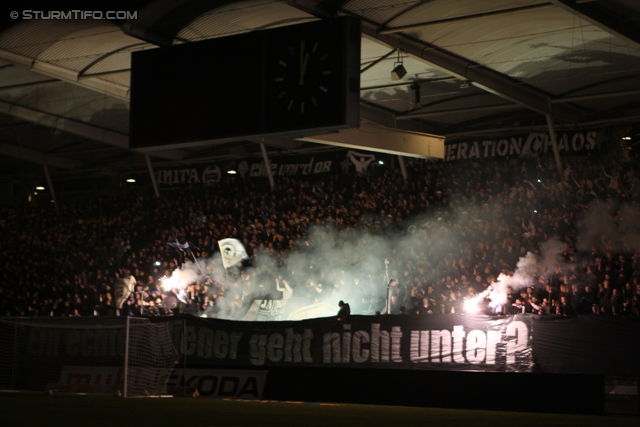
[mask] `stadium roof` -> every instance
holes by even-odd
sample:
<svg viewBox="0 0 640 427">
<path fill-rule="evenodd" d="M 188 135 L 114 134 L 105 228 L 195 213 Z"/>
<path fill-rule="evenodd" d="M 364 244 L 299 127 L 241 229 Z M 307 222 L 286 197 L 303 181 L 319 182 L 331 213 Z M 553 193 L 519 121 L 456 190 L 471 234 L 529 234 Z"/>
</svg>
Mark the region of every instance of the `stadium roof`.
<svg viewBox="0 0 640 427">
<path fill-rule="evenodd" d="M 344 0 L 254 0 L 248 1 L 146 0 L 118 1 L 91 3 L 76 1 L 59 6 L 60 10 L 118 11 L 117 20 L 78 19 L 74 20 L 47 19 L 56 8 L 51 4 L 20 2 L 4 7 L 0 37 L 0 191 L 44 181 L 47 172 L 55 183 L 104 176 L 119 179 L 134 174 L 147 174 L 147 156 L 128 148 L 130 59 L 131 52 L 346 15 L 362 19 L 361 80 L 361 120 L 366 123 L 446 136 L 447 140 L 548 130 L 548 117 L 558 129 L 613 126 L 637 132 L 640 114 L 640 2 L 633 0 Z M 180 166 L 261 155 L 259 141 L 238 141 L 231 143 L 149 152 L 149 158 L 155 167 Z M 271 155 L 326 151 L 331 147 L 284 138 L 267 138 L 263 141 Z M 407 73 L 401 80 L 391 81 L 390 74 L 400 57 Z M 413 99 L 415 83 L 420 83 L 420 101 Z M 11 11 L 18 12 L 18 20 L 8 16 Z"/>
</svg>

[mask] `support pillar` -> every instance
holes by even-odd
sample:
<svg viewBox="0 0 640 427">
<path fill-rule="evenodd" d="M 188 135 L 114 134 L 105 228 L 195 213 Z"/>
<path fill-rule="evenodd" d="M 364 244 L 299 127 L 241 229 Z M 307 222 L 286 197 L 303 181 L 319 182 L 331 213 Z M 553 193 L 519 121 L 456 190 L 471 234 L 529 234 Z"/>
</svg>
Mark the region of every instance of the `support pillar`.
<svg viewBox="0 0 640 427">
<path fill-rule="evenodd" d="M 558 145 L 554 128 L 554 124 L 553 119 L 550 114 L 547 114 L 546 117 L 550 135 L 556 166 L 561 177 L 563 171 L 562 166 Z"/>
<path fill-rule="evenodd" d="M 265 166 L 265 168 L 269 181 L 272 192 L 275 188 L 275 184 L 274 180 L 270 166 L 270 164 L 265 145 L 262 143 L 260 143 L 261 151 L 262 151 L 263 159 Z"/>
<path fill-rule="evenodd" d="M 403 179 L 406 180 L 408 179 L 407 173 L 405 165 L 403 156 L 399 155 L 397 156 L 401 172 Z"/>
<path fill-rule="evenodd" d="M 60 216 L 60 211 L 58 202 L 53 184 L 49 171 L 48 166 L 44 163 L 43 167 L 45 175 L 54 205 L 55 210 L 57 216 Z"/>
<path fill-rule="evenodd" d="M 156 198 L 159 198 L 160 196 L 159 190 L 156 178 L 151 161 L 150 156 L 145 154 L 145 157 L 152 184 Z"/>
</svg>

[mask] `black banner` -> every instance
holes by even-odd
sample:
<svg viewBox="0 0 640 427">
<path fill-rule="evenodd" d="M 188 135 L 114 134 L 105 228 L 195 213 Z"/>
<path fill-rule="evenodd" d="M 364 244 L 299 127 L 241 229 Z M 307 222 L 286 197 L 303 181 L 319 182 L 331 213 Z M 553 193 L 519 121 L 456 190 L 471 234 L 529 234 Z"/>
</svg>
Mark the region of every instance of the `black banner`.
<svg viewBox="0 0 640 427">
<path fill-rule="evenodd" d="M 501 138 L 486 138 L 445 144 L 445 161 L 466 160 L 511 157 L 523 157 L 543 155 L 552 152 L 552 143 L 549 133 L 543 132 L 534 132 L 527 134 Z M 607 139 L 601 134 L 594 130 L 557 133 L 556 138 L 560 155 L 583 153 L 599 149 L 599 142 Z"/>
<path fill-rule="evenodd" d="M 273 177 L 286 176 L 319 176 L 339 172 L 340 162 L 345 159 L 345 151 L 340 155 L 336 153 L 330 154 L 307 156 L 296 156 L 273 158 L 269 160 Z M 211 185 L 221 182 L 226 171 L 223 163 L 195 166 L 179 169 L 156 169 L 155 174 L 158 185 L 162 187 L 176 187 L 200 184 L 205 185 Z M 263 160 L 241 160 L 235 168 L 236 173 L 244 179 L 248 178 L 267 177 L 267 169 Z"/>
<path fill-rule="evenodd" d="M 343 324 L 332 317 L 300 321 L 268 322 L 242 322 L 186 317 L 186 326 L 178 319 L 174 320 L 173 341 L 177 349 L 184 353 L 191 366 L 221 365 L 232 366 L 282 366 L 349 367 L 453 370 L 475 370 L 505 372 L 528 372 L 532 371 L 531 316 L 517 316 L 497 318 L 473 317 L 458 315 L 440 315 L 424 317 L 396 316 L 353 316 Z"/>
<path fill-rule="evenodd" d="M 177 350 L 184 353 L 191 366 L 210 366 L 215 365 L 255 367 L 281 366 L 443 370 L 460 371 L 566 373 L 636 376 L 640 375 L 640 319 L 605 316 L 579 316 L 575 317 L 520 315 L 500 317 L 455 315 L 454 314 L 423 316 L 392 315 L 370 316 L 354 315 L 344 324 L 331 317 L 295 321 L 241 322 L 193 317 L 175 318 L 172 338 Z"/>
<path fill-rule="evenodd" d="M 640 318 L 626 318 L 602 315 L 590 315 L 574 317 L 550 316 L 536 317 L 533 326 L 533 348 L 535 356 L 535 363 L 541 367 L 545 373 L 583 373 L 628 376 L 640 376 Z"/>
<path fill-rule="evenodd" d="M 640 376 L 640 319 L 593 315 L 572 317 L 521 315 L 498 317 L 445 314 L 428 316 L 388 315 L 369 316 L 353 315 L 344 323 L 337 321 L 336 317 L 315 318 L 297 321 L 236 321 L 203 318 L 187 315 L 150 318 L 151 322 L 168 322 L 173 346 L 158 342 L 151 349 L 144 347 L 146 341 L 138 339 L 128 347 L 130 357 L 152 353 L 158 358 L 185 361 L 190 368 L 203 369 L 224 366 L 228 368 L 308 367 L 508 372 L 574 373 L 600 375 Z M 35 320 L 10 323 L 1 321 L 0 366 L 11 370 L 20 383 L 59 381 L 60 371 L 55 366 L 87 366 L 99 361 L 99 366 L 122 366 L 125 347 L 124 318 L 43 318 Z M 44 359 L 48 360 L 46 368 L 37 363 Z M 174 347 L 183 357 L 174 354 Z"/>
</svg>

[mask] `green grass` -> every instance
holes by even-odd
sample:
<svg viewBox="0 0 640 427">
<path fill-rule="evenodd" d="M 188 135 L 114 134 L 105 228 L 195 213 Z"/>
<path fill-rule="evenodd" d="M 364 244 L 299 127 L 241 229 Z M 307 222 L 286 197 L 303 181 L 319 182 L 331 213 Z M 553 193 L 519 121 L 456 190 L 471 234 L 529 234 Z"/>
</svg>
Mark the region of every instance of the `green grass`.
<svg viewBox="0 0 640 427">
<path fill-rule="evenodd" d="M 294 403 L 225 401 L 203 398 L 166 398 L 126 399 L 102 396 L 54 395 L 15 393 L 0 393 L 0 424 L 7 427 L 20 426 L 72 427 L 80 426 L 104 427 L 147 427 L 223 427 L 302 426 L 306 427 L 323 426 L 335 427 L 394 426 L 510 426 L 607 427 L 640 425 L 640 418 L 636 416 L 591 416 L 509 412 L 460 410 L 387 406 L 333 404 L 304 404 Z"/>
</svg>

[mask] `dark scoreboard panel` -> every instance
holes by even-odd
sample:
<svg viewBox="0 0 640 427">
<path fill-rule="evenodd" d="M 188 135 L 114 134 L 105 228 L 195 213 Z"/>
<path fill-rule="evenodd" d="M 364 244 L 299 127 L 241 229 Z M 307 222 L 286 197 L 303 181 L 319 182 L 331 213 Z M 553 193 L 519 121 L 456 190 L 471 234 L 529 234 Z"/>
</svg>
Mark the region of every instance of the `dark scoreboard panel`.
<svg viewBox="0 0 640 427">
<path fill-rule="evenodd" d="M 344 17 L 208 40 L 132 53 L 130 108 L 130 149 L 164 146 L 196 145 L 209 142 L 261 136 L 287 135 L 298 136 L 359 126 L 360 23 L 356 19 Z"/>
</svg>

